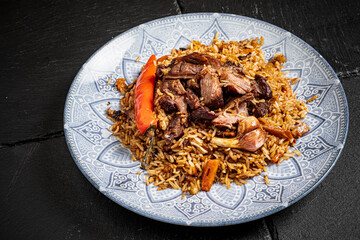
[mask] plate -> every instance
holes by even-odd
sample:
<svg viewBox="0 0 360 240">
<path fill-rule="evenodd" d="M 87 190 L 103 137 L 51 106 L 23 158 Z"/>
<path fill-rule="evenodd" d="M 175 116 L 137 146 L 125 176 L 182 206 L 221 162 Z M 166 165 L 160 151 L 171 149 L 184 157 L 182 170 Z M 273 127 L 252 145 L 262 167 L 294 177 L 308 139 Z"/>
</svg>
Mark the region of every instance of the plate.
<svg viewBox="0 0 360 240">
<path fill-rule="evenodd" d="M 280 28 L 265 22 L 250 18 L 235 15 L 214 13 L 194 13 L 167 17 L 143 24 L 129 30 L 111 40 L 95 53 L 82 67 L 71 85 L 65 106 L 64 117 L 64 125 L 66 140 L 70 151 L 79 169 L 98 190 L 117 203 L 124 207 L 149 218 L 175 224 L 197 226 L 217 226 L 235 224 L 255 220 L 276 212 L 299 200 L 316 187 L 330 171 L 339 157 L 345 142 L 348 126 L 348 110 L 346 97 L 340 82 L 333 70 L 323 57 L 301 39 Z M 230 189 L 220 184 L 215 184 L 209 192 L 200 192 L 196 195 L 182 195 L 182 191 L 171 189 L 159 191 L 152 185 L 146 187 L 144 171 L 139 168 L 139 162 L 130 161 L 130 152 L 117 141 L 108 130 L 112 122 L 107 119 L 105 113 L 106 107 L 118 108 L 121 95 L 113 86 L 116 78 L 126 78 L 128 83 L 138 76 L 142 66 L 153 53 L 159 56 L 169 54 L 171 49 L 185 47 L 193 40 L 198 40 L 209 45 L 217 31 L 220 40 L 242 40 L 246 38 L 264 37 L 265 42 L 262 48 L 267 59 L 278 53 L 284 54 L 288 60 L 284 66 L 284 71 L 289 71 L 288 77 L 301 77 L 301 81 L 292 86 L 299 99 L 306 100 L 316 95 L 320 95 L 317 99 L 308 103 L 309 112 L 305 120 L 311 128 L 310 132 L 298 140 L 294 147 L 303 154 L 284 161 L 279 166 L 271 165 L 268 169 L 269 185 L 265 184 L 262 175 L 255 177 L 242 186 L 232 184 Z M 135 61 L 140 56 L 140 61 Z"/>
</svg>

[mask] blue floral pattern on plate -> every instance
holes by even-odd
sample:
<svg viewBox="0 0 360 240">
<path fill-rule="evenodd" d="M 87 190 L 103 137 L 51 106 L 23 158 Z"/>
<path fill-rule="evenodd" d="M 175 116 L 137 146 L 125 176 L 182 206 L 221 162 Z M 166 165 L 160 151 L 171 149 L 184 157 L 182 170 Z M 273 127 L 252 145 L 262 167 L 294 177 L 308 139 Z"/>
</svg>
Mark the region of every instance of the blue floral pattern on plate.
<svg viewBox="0 0 360 240">
<path fill-rule="evenodd" d="M 82 172 L 97 189 L 117 203 L 137 213 L 158 220 L 175 224 L 199 226 L 214 226 L 234 224 L 254 220 L 276 212 L 297 201 L 311 191 L 329 172 L 337 160 L 345 142 L 348 128 L 348 110 L 346 98 L 340 82 L 329 64 L 313 49 L 299 38 L 284 30 L 262 21 L 236 15 L 212 13 L 195 13 L 168 17 L 152 21 L 129 30 L 110 41 L 93 55 L 83 66 L 74 80 L 67 97 L 64 114 L 64 127 L 68 146 L 76 163 Z M 145 186 L 145 172 L 139 168 L 139 163 L 130 160 L 130 152 L 117 141 L 107 129 L 112 125 L 105 112 L 108 102 L 113 109 L 119 108 L 119 99 L 123 96 L 112 87 L 116 78 L 125 77 L 130 84 L 138 75 L 142 66 L 151 54 L 161 56 L 170 53 L 171 49 L 185 47 L 194 39 L 209 44 L 218 31 L 220 40 L 240 40 L 262 36 L 266 39 L 262 50 L 268 60 L 276 53 L 284 53 L 288 60 L 284 67 L 290 77 L 301 77 L 301 81 L 294 85 L 293 89 L 299 99 L 306 100 L 316 95 L 320 96 L 308 104 L 309 112 L 305 120 L 312 128 L 310 132 L 301 138 L 294 147 L 303 154 L 285 161 L 278 166 L 270 165 L 267 173 L 270 180 L 270 185 L 266 185 L 262 176 L 255 177 L 242 186 L 234 184 L 228 190 L 225 185 L 215 184 L 209 192 L 201 192 L 194 196 L 188 195 L 182 196 L 181 191 L 170 189 L 159 191 L 153 185 Z M 140 62 L 135 61 L 140 56 Z"/>
</svg>

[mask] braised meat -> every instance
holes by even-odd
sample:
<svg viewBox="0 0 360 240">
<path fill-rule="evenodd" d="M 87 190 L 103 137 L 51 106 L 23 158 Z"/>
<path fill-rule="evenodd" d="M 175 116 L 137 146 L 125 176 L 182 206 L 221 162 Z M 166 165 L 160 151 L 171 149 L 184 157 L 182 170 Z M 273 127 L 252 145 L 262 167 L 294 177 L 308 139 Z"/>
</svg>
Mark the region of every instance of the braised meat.
<svg viewBox="0 0 360 240">
<path fill-rule="evenodd" d="M 251 105 L 251 111 L 255 117 L 260 118 L 258 117 L 262 117 L 264 116 L 268 113 L 270 104 L 267 102 L 260 102 L 262 103 L 252 104 Z"/>
<path fill-rule="evenodd" d="M 156 79 L 161 79 L 164 75 L 163 71 L 162 70 L 166 68 L 166 66 L 162 64 L 161 64 L 159 65 L 158 66 L 156 72 Z"/>
<path fill-rule="evenodd" d="M 170 92 L 173 94 L 183 95 L 186 94 L 185 88 L 183 86 L 180 80 L 178 79 L 171 80 L 167 79 L 168 80 L 164 80 L 161 87 L 161 91 L 165 93 L 166 92 Z"/>
<path fill-rule="evenodd" d="M 182 119 L 180 115 L 176 114 L 175 114 L 173 118 L 170 120 L 169 124 L 166 129 L 165 132 L 164 136 L 167 143 L 171 143 L 174 139 L 178 139 L 179 138 L 183 135 L 184 131 L 184 126 L 182 123 Z"/>
<path fill-rule="evenodd" d="M 197 92 L 199 92 L 200 88 L 198 81 L 198 79 L 194 78 L 192 79 L 190 79 L 186 81 L 186 85 L 187 87 L 192 89 Z"/>
<path fill-rule="evenodd" d="M 202 65 L 209 65 L 215 67 L 219 67 L 221 66 L 221 62 L 217 59 L 207 54 L 203 54 L 195 52 L 182 57 L 180 57 L 175 59 L 175 62 L 185 62 L 193 64 Z"/>
<path fill-rule="evenodd" d="M 198 65 L 184 62 L 181 62 L 173 67 L 170 71 L 169 74 L 174 75 L 180 75 L 183 79 L 187 78 L 191 78 L 195 76 L 203 67 L 202 65 Z M 176 66 L 178 66 L 180 67 L 179 71 L 178 71 Z"/>
<path fill-rule="evenodd" d="M 225 91 L 231 94 L 237 94 L 241 95 L 251 91 L 251 84 L 249 79 L 242 75 L 238 74 L 235 70 L 235 68 L 229 67 L 224 67 L 219 70 L 220 74 L 220 81 L 223 85 L 224 84 Z"/>
<path fill-rule="evenodd" d="M 173 100 L 169 95 L 165 94 L 159 98 L 159 104 L 164 111 L 169 114 L 175 112 L 177 109 L 177 107 L 174 100 Z"/>
<path fill-rule="evenodd" d="M 239 122 L 243 117 L 240 116 L 236 114 L 231 114 L 224 112 L 223 113 L 213 120 L 212 123 L 217 127 L 232 128 L 232 126 Z"/>
<path fill-rule="evenodd" d="M 186 90 L 186 102 L 190 108 L 190 109 L 194 110 L 200 107 L 201 107 L 201 103 L 197 95 L 189 88 L 187 89 Z"/>
<path fill-rule="evenodd" d="M 204 104 L 210 108 L 210 109 L 214 109 L 223 107 L 224 103 L 223 96 L 222 88 L 221 90 L 219 79 L 214 69 L 210 68 L 204 68 L 200 73 L 202 77 L 200 80 L 200 86 L 201 96 L 203 99 Z"/>
<path fill-rule="evenodd" d="M 201 107 L 191 112 L 191 119 L 195 121 L 196 120 L 212 120 L 218 117 L 217 116 L 214 112 L 213 112 L 204 107 Z"/>
<path fill-rule="evenodd" d="M 221 66 L 221 62 L 215 58 L 211 56 L 206 54 L 202 54 L 195 52 L 194 53 L 186 55 L 182 57 L 179 57 L 173 60 L 169 67 L 171 67 L 170 71 L 168 73 L 165 77 L 167 79 L 189 79 L 194 78 L 197 73 L 201 71 L 201 70 L 205 65 L 209 65 L 214 67 L 217 68 Z"/>
<path fill-rule="evenodd" d="M 181 62 L 174 65 L 165 77 L 167 79 L 189 79 L 194 77 L 203 67 L 202 65 L 198 65 L 184 62 Z"/>
<path fill-rule="evenodd" d="M 239 105 L 242 103 L 249 103 L 254 97 L 255 96 L 251 93 L 248 93 L 240 97 L 232 99 L 228 102 L 224 108 L 225 109 L 235 108 L 238 113 L 240 113 Z"/>
<path fill-rule="evenodd" d="M 181 121 L 175 116 L 168 128 L 168 139 L 174 139 L 180 134 L 180 130 L 171 130 L 174 123 L 178 124 L 177 128 L 182 129 L 186 126 L 189 120 L 198 121 L 212 121 L 215 127 L 225 128 L 234 131 L 234 127 L 246 118 L 249 114 L 258 117 L 262 117 L 268 113 L 269 109 L 269 101 L 272 97 L 272 91 L 267 82 L 266 78 L 260 75 L 255 75 L 255 79 L 251 79 L 247 78 L 241 66 L 231 62 L 223 64 L 217 59 L 207 54 L 203 54 L 195 52 L 194 53 L 173 59 L 168 68 L 171 68 L 169 72 L 164 75 L 162 70 L 157 72 L 157 77 L 163 80 L 161 90 L 164 94 L 159 100 L 159 105 L 168 113 L 175 113 L 181 117 Z M 257 104 L 249 103 L 254 98 L 268 100 L 265 102 L 261 102 Z M 161 64 L 160 69 L 167 68 Z M 228 100 L 224 108 L 225 99 Z M 215 113 L 216 112 L 219 108 L 221 112 Z M 237 97 L 232 99 L 230 96 Z M 223 97 L 228 95 L 227 99 Z"/>
<path fill-rule="evenodd" d="M 248 115 L 247 104 L 247 103 L 253 99 L 253 95 L 250 93 L 248 93 L 239 98 L 233 99 L 228 102 L 224 108 L 224 110 L 220 113 L 218 117 L 212 121 L 213 124 L 218 127 L 232 128 L 232 126 L 236 124 L 246 116 Z"/>
<path fill-rule="evenodd" d="M 266 78 L 260 75 L 256 74 L 255 77 L 254 87 L 256 91 L 260 98 L 265 99 L 269 99 L 273 97 L 272 91 L 270 87 L 267 82 Z"/>
<path fill-rule="evenodd" d="M 187 116 L 187 105 L 185 100 L 185 96 L 183 96 L 175 95 L 174 101 L 177 108 L 180 113 L 183 113 L 184 116 Z"/>
<path fill-rule="evenodd" d="M 168 143 L 182 135 L 184 127 L 188 126 L 188 115 L 187 107 L 186 98 L 185 94 L 187 93 L 184 88 L 184 87 L 179 79 L 165 79 L 162 83 L 161 90 L 164 94 L 159 100 L 159 105 L 168 113 L 172 113 L 176 111 L 176 114 L 170 122 L 165 132 L 165 138 Z M 178 125 L 175 127 L 173 126 Z"/>
</svg>

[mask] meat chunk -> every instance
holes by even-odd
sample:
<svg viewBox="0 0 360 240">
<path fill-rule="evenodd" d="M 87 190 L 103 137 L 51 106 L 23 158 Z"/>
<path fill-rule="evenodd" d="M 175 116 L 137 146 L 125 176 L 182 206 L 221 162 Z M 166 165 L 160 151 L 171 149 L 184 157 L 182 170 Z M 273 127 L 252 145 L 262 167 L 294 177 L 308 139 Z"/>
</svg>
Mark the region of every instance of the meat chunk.
<svg viewBox="0 0 360 240">
<path fill-rule="evenodd" d="M 170 80 L 166 79 L 168 80 L 164 80 L 161 87 L 161 91 L 165 93 L 166 92 L 170 92 L 173 94 L 181 95 L 185 95 L 186 93 L 186 92 L 180 80 L 178 79 Z"/>
<path fill-rule="evenodd" d="M 228 93 L 233 94 L 239 94 L 241 95 L 247 93 L 251 91 L 251 83 L 249 79 L 242 75 L 238 74 L 238 71 L 235 71 L 236 68 L 228 67 L 224 67 L 219 70 L 220 74 L 220 82 L 225 85 L 224 86 L 224 87 Z"/>
<path fill-rule="evenodd" d="M 179 57 L 173 60 L 171 64 L 168 66 L 172 68 L 171 69 L 165 77 L 167 79 L 190 79 L 194 78 L 197 73 L 201 71 L 205 64 L 206 65 L 210 65 L 215 67 L 219 67 L 221 66 L 221 62 L 215 58 L 211 56 L 206 54 L 202 54 L 195 52 L 194 53 L 186 55 L 182 57 Z"/>
<path fill-rule="evenodd" d="M 249 93 L 246 94 L 240 97 L 233 99 L 230 100 L 226 105 L 224 109 L 230 109 L 234 108 L 236 112 L 237 113 L 241 113 L 241 111 L 246 111 L 247 113 L 247 109 L 240 109 L 240 104 L 244 103 L 248 103 L 254 98 L 253 94 Z"/>
<path fill-rule="evenodd" d="M 165 80 L 164 80 L 161 87 L 161 91 L 165 94 L 159 99 L 159 103 L 162 108 L 168 113 L 172 113 L 177 110 L 181 113 L 183 117 L 187 118 L 188 115 L 187 110 L 187 105 L 185 100 L 185 96 L 186 92 L 182 84 L 179 79 L 170 80 L 169 79 Z"/>
<path fill-rule="evenodd" d="M 190 79 L 186 81 L 186 85 L 187 87 L 192 89 L 196 91 L 197 92 L 199 91 L 200 87 L 198 82 L 197 79 Z"/>
<path fill-rule="evenodd" d="M 185 96 L 183 96 L 175 95 L 174 101 L 177 108 L 180 113 L 183 113 L 183 115 L 187 116 L 187 105 L 185 100 Z"/>
<path fill-rule="evenodd" d="M 169 95 L 165 94 L 164 95 L 160 97 L 159 101 L 159 105 L 160 105 L 162 109 L 164 109 L 165 112 L 170 114 L 171 113 L 175 112 L 177 109 L 177 107 L 174 100 L 169 96 Z"/>
<path fill-rule="evenodd" d="M 178 62 L 180 63 L 175 64 L 168 73 L 165 77 L 167 79 L 190 79 L 194 77 L 203 67 L 203 65 L 198 65 L 190 63 L 182 62 Z"/>
<path fill-rule="evenodd" d="M 185 56 L 177 58 L 176 61 L 177 62 L 185 62 L 200 65 L 209 65 L 215 67 L 219 67 L 221 66 L 221 62 L 217 59 L 211 56 L 212 55 L 197 53 L 199 52 L 195 52 Z"/>
<path fill-rule="evenodd" d="M 223 94 L 218 77 L 214 70 L 210 68 L 204 68 L 201 72 L 202 77 L 200 81 L 200 85 L 201 95 L 203 97 L 203 101 L 205 105 L 209 107 L 211 109 L 220 108 L 224 106 Z"/>
<path fill-rule="evenodd" d="M 269 99 L 273 97 L 272 91 L 270 87 L 267 82 L 266 78 L 260 75 L 256 74 L 255 77 L 254 87 L 260 98 L 265 99 Z"/>
<path fill-rule="evenodd" d="M 256 118 L 257 116 L 257 118 L 265 116 L 268 112 L 269 110 L 269 106 L 270 106 L 268 102 L 260 102 L 262 103 L 252 104 L 251 105 L 251 109 L 252 109 L 251 111 Z"/>
<path fill-rule="evenodd" d="M 195 52 L 190 54 L 189 54 L 182 57 L 178 57 L 176 60 L 176 61 L 181 62 L 181 61 L 185 62 L 199 65 L 203 65 L 208 63 L 208 59 L 204 56 L 206 54 L 201 54 L 197 52 Z"/>
<path fill-rule="evenodd" d="M 173 98 L 166 94 L 164 94 L 159 100 L 159 104 L 164 111 L 169 114 L 173 113 L 176 111 L 180 111 L 178 112 L 183 113 L 184 116 L 187 116 L 187 107 L 185 99 L 185 96 L 177 95 L 175 94 Z"/>
<path fill-rule="evenodd" d="M 166 68 L 166 66 L 162 64 L 161 64 L 157 66 L 156 75 L 156 79 L 160 79 L 162 78 L 164 74 L 162 70 Z"/>
<path fill-rule="evenodd" d="M 184 131 L 184 125 L 183 125 L 181 116 L 177 114 L 176 113 L 172 119 L 171 119 L 167 128 L 166 128 L 164 136 L 167 143 L 171 143 L 174 139 L 178 139 L 179 138 L 183 135 Z"/>
<path fill-rule="evenodd" d="M 213 120 L 212 123 L 217 127 L 232 128 L 232 126 L 240 121 L 240 120 L 244 118 L 238 115 L 233 114 L 229 114 L 225 112 L 223 112 L 223 113 Z"/>
<path fill-rule="evenodd" d="M 203 107 L 201 107 L 191 112 L 191 119 L 194 120 L 212 120 L 218 117 L 217 116 L 214 112 L 213 112 Z"/>
<path fill-rule="evenodd" d="M 231 127 L 236 124 L 243 119 L 244 119 L 244 117 L 248 115 L 247 107 L 246 109 L 247 103 L 245 102 L 243 102 L 238 105 L 236 105 L 235 109 L 230 113 L 226 112 L 232 108 L 228 108 L 221 113 L 217 118 L 213 120 L 213 124 L 217 127 L 233 128 Z M 231 102 L 231 104 L 234 104 L 234 102 Z"/>
<path fill-rule="evenodd" d="M 190 108 L 190 109 L 194 110 L 200 107 L 201 107 L 201 103 L 197 95 L 189 88 L 186 91 L 186 101 L 188 105 Z"/>
<path fill-rule="evenodd" d="M 234 99 L 227 103 L 224 109 L 219 115 L 217 118 L 212 121 L 215 126 L 220 127 L 230 128 L 234 125 L 240 121 L 245 118 L 244 117 L 248 115 L 247 104 L 247 103 L 253 99 L 253 95 L 251 93 L 247 93 L 249 94 L 246 94 L 241 97 Z"/>
</svg>

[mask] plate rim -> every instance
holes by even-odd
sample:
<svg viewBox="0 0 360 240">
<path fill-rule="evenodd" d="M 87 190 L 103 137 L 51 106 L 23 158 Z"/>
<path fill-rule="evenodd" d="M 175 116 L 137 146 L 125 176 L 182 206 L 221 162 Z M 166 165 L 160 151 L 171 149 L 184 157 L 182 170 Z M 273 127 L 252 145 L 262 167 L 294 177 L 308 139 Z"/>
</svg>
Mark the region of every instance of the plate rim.
<svg viewBox="0 0 360 240">
<path fill-rule="evenodd" d="M 67 146 L 71 155 L 79 170 L 94 187 L 103 194 L 117 204 L 131 211 L 148 218 L 166 223 L 185 226 L 208 227 L 233 225 L 257 220 L 268 216 L 280 211 L 294 204 L 314 190 L 325 178 L 331 171 L 340 157 L 347 139 L 349 124 L 349 112 L 348 103 L 344 89 L 337 75 L 331 66 L 321 54 L 317 52 L 314 48 L 303 40 L 292 33 L 271 23 L 258 19 L 240 15 L 234 14 L 214 12 L 197 12 L 195 13 L 190 13 L 166 16 L 142 23 L 123 32 L 114 37 L 103 45 L 92 54 L 90 56 L 78 71 L 69 88 L 66 98 L 63 115 L 64 133 Z M 125 203 L 120 201 L 110 193 L 102 189 L 103 187 L 98 185 L 87 173 L 82 167 L 80 162 L 77 158 L 71 146 L 69 138 L 69 134 L 66 128 L 66 117 L 68 108 L 70 109 L 69 103 L 71 95 L 71 90 L 75 88 L 76 80 L 83 71 L 85 66 L 100 52 L 111 43 L 115 41 L 119 38 L 135 30 L 139 29 L 143 25 L 149 25 L 158 21 L 189 16 L 209 15 L 213 15 L 217 14 L 220 16 L 224 16 L 240 18 L 254 22 L 258 22 L 276 29 L 281 32 L 285 33 L 290 33 L 292 37 L 309 48 L 312 53 L 323 60 L 323 62 L 335 79 L 339 81 L 338 86 L 344 101 L 345 110 L 344 114 L 345 122 L 344 137 L 342 144 L 342 148 L 339 148 L 338 152 L 335 156 L 333 162 L 329 165 L 327 170 L 319 177 L 317 181 L 296 197 L 288 202 L 286 206 L 282 205 L 278 206 L 273 209 L 257 215 L 244 218 L 239 218 L 235 220 L 231 220 L 208 222 L 193 222 L 189 225 L 185 221 L 175 220 L 152 214 L 130 206 Z"/>
</svg>

